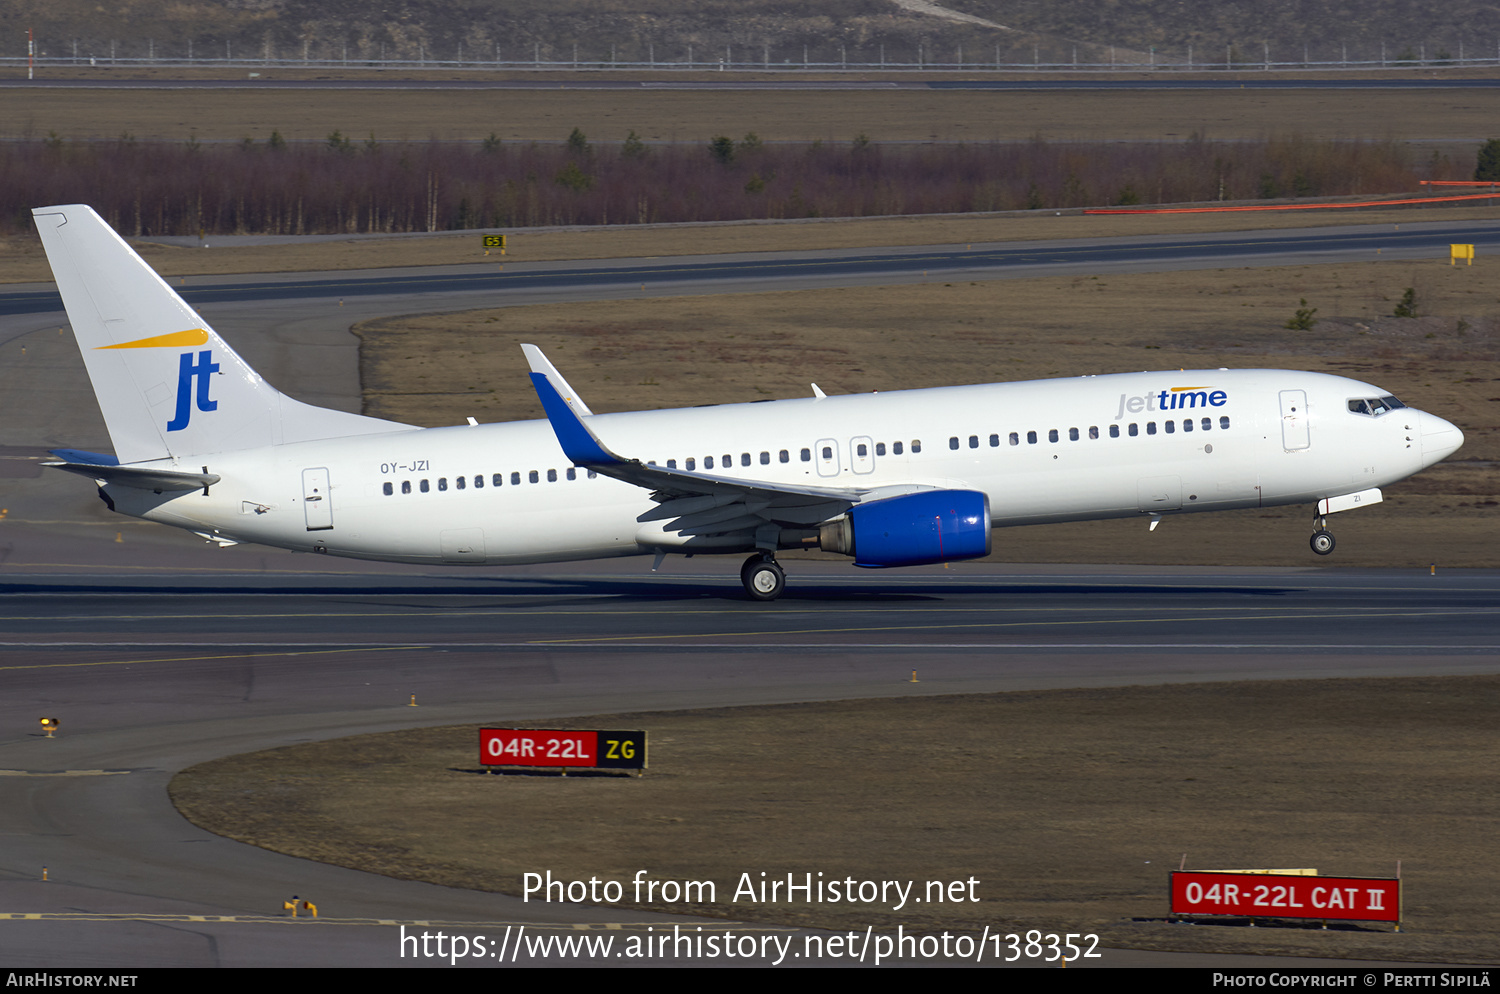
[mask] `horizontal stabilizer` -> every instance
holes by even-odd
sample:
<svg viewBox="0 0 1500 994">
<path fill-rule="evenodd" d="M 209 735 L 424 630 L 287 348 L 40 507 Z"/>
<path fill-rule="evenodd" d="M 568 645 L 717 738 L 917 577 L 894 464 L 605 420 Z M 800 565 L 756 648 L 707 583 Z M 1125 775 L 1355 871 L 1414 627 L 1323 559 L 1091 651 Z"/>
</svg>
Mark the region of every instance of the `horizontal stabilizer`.
<svg viewBox="0 0 1500 994">
<path fill-rule="evenodd" d="M 173 492 L 203 489 L 219 482 L 220 476 L 209 473 L 196 473 L 136 466 L 59 460 L 45 462 L 41 465 L 99 480 L 106 484 L 124 486 L 156 492 Z"/>
</svg>

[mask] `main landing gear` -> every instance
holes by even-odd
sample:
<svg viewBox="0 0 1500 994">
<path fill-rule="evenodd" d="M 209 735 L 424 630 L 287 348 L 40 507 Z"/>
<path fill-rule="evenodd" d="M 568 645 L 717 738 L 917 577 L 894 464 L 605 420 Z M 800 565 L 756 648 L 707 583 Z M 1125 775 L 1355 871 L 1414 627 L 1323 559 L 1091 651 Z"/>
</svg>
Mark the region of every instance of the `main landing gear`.
<svg viewBox="0 0 1500 994">
<path fill-rule="evenodd" d="M 1309 543 L 1313 552 L 1319 555 L 1324 556 L 1331 554 L 1334 550 L 1336 545 L 1334 537 L 1326 528 L 1327 520 L 1325 515 L 1314 515 L 1314 530 Z"/>
<path fill-rule="evenodd" d="M 747 594 L 752 600 L 769 601 L 776 599 L 783 591 L 785 586 L 785 574 L 772 553 L 762 552 L 751 556 L 743 565 L 741 571 L 741 579 Z"/>
</svg>

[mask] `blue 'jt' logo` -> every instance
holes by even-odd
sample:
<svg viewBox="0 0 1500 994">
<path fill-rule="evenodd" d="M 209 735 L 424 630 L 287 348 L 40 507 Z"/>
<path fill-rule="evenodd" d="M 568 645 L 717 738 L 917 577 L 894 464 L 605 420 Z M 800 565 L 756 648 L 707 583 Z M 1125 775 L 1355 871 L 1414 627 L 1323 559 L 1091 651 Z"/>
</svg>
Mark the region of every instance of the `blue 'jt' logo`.
<svg viewBox="0 0 1500 994">
<path fill-rule="evenodd" d="M 179 378 L 174 419 L 166 425 L 167 431 L 178 431 L 187 427 L 191 417 L 190 398 L 194 393 L 190 381 L 197 378 L 196 405 L 199 410 L 209 412 L 216 410 L 217 402 L 209 398 L 210 375 L 219 371 L 220 365 L 211 361 L 211 350 L 203 350 L 198 353 L 196 363 L 192 353 L 181 353 L 179 365 Z"/>
</svg>

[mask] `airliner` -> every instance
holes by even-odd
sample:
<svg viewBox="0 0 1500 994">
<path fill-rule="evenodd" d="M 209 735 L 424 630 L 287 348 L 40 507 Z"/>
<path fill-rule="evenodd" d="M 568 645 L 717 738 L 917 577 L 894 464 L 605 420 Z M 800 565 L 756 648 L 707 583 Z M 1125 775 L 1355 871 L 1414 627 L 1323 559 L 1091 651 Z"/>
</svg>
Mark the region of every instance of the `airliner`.
<svg viewBox="0 0 1500 994">
<path fill-rule="evenodd" d="M 973 559 L 990 553 L 994 528 L 1134 516 L 1155 525 L 1169 515 L 1303 503 L 1315 506 L 1310 548 L 1322 556 L 1334 550 L 1328 515 L 1380 502 L 1383 488 L 1432 465 L 1460 448 L 1462 432 L 1444 419 L 1408 406 L 1377 386 L 1333 375 L 1273 369 L 1160 371 L 834 396 L 812 386 L 810 397 L 670 410 L 596 414 L 536 346 L 522 346 L 546 420 L 425 428 L 302 404 L 270 387 L 89 206 L 38 207 L 33 214 L 110 435 L 113 455 L 59 448 L 48 465 L 89 478 L 112 511 L 189 530 L 220 547 L 251 543 L 326 555 L 430 565 L 509 565 L 654 554 L 654 569 L 670 554 L 747 554 L 740 577 L 750 599 L 770 602 L 785 589 L 782 550 L 821 550 L 851 557 L 856 567 L 885 568 Z"/>
</svg>

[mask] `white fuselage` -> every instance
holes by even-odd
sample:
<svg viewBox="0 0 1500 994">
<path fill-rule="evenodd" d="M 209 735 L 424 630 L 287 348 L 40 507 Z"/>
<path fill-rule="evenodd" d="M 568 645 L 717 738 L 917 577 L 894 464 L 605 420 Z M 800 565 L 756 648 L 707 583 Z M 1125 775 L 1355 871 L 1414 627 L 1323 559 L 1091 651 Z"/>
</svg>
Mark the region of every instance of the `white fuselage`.
<svg viewBox="0 0 1500 994">
<path fill-rule="evenodd" d="M 1214 370 L 1122 374 L 592 416 L 587 424 L 615 453 L 644 462 L 764 483 L 861 488 L 872 498 L 917 487 L 984 491 L 995 527 L 1308 502 L 1379 488 L 1409 476 L 1455 450 L 1463 436 L 1447 422 L 1409 407 L 1372 414 L 1350 410 L 1350 401 L 1384 396 L 1378 387 L 1334 375 L 1278 370 Z M 740 552 L 755 546 L 746 531 L 688 538 L 636 519 L 655 506 L 648 490 L 570 467 L 547 420 L 401 431 L 195 456 L 182 468 L 217 474 L 221 480 L 204 491 L 155 494 L 123 487 L 108 488 L 119 510 L 223 540 L 408 563 L 511 564 L 578 560 L 664 551 Z"/>
</svg>

